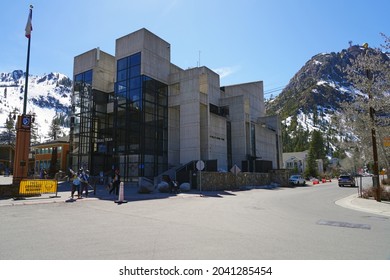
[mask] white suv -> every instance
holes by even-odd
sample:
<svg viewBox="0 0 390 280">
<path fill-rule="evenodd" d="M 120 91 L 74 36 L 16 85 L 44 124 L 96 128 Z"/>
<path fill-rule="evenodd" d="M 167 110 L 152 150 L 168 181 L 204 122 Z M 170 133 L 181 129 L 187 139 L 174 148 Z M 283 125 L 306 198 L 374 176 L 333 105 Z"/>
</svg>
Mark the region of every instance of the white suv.
<svg viewBox="0 0 390 280">
<path fill-rule="evenodd" d="M 306 183 L 304 178 L 300 175 L 291 175 L 289 179 L 289 183 L 293 185 L 300 185 L 304 186 Z"/>
</svg>

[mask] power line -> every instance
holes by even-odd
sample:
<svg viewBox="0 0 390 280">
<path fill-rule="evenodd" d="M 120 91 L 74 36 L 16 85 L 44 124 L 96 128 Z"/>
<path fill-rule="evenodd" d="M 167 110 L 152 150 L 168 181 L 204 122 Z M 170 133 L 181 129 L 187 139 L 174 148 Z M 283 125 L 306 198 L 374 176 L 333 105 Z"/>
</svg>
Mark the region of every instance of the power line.
<svg viewBox="0 0 390 280">
<path fill-rule="evenodd" d="M 283 90 L 285 87 L 286 86 L 281 86 L 279 87 L 267 90 L 264 92 L 264 95 L 269 95 L 269 94 Z"/>
</svg>

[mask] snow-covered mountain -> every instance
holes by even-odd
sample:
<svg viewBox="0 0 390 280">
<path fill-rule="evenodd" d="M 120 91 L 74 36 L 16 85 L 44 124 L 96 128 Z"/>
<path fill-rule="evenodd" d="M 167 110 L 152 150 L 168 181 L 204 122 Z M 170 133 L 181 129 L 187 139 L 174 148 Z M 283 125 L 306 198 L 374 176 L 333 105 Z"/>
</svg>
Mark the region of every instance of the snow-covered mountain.
<svg viewBox="0 0 390 280">
<path fill-rule="evenodd" d="M 339 52 L 325 53 L 321 53 L 314 56 L 297 72 L 279 96 L 272 100 L 267 101 L 266 108 L 268 114 L 278 114 L 281 118 L 283 125 L 283 148 L 285 152 L 302 151 L 308 149 L 311 132 L 314 130 L 320 131 L 327 144 L 326 150 L 329 155 L 336 151 L 340 141 L 351 140 L 353 135 L 344 133 L 338 129 L 337 122 L 334 121 L 334 117 L 341 113 L 341 102 L 351 102 L 359 92 L 357 91 L 355 86 L 342 69 L 345 69 L 347 65 L 351 65 L 364 50 L 361 46 L 351 46 Z M 383 53 L 380 55 L 384 61 L 389 61 L 389 56 Z"/>
<path fill-rule="evenodd" d="M 58 73 L 49 73 L 41 76 L 29 75 L 28 84 L 27 104 L 26 113 L 34 115 L 35 120 L 33 125 L 37 128 L 38 142 L 43 142 L 49 139 L 48 135 L 50 126 L 54 117 L 60 117 L 63 135 L 69 135 L 69 118 L 71 110 L 71 99 L 72 81 L 65 75 Z M 6 121 L 9 116 L 18 115 L 23 112 L 25 77 L 25 73 L 21 70 L 16 70 L 10 73 L 0 73 L 0 131 L 3 131 Z"/>
</svg>

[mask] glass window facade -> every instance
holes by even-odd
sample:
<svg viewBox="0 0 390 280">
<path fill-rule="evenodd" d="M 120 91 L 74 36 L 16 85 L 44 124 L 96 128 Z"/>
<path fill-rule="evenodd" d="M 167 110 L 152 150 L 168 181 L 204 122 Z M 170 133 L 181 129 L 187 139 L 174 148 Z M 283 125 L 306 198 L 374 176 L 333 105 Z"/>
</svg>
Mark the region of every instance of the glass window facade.
<svg viewBox="0 0 390 280">
<path fill-rule="evenodd" d="M 151 178 L 167 170 L 168 164 L 168 87 L 167 85 L 149 77 L 141 74 L 141 52 L 124 58 L 117 61 L 117 68 L 114 105 L 114 134 L 116 164 L 119 165 L 122 175 L 129 180 L 135 180 L 139 177 L 146 177 Z"/>
<path fill-rule="evenodd" d="M 92 70 L 90 70 L 79 74 L 74 77 L 74 93 L 72 102 L 73 108 L 73 127 L 71 123 L 71 129 L 73 128 L 73 152 L 77 152 L 72 154 L 72 167 L 77 170 L 79 168 L 83 165 L 88 165 L 89 159 L 88 155 L 90 150 L 91 122 L 90 123 L 92 111 L 91 105 L 92 93 L 91 95 L 92 87 L 92 80 L 93 76 Z"/>
<path fill-rule="evenodd" d="M 71 122 L 71 146 L 70 163 L 73 169 L 77 170 L 82 167 L 90 169 L 92 175 L 96 175 L 101 171 L 106 171 L 110 169 L 112 159 L 113 143 L 111 134 L 113 130 L 112 123 L 110 126 L 110 117 L 107 113 L 107 105 L 109 101 L 109 93 L 102 92 L 92 88 L 93 78 L 93 71 L 90 70 L 79 74 L 74 77 L 74 90 L 72 102 L 72 108 L 73 114 Z"/>
</svg>

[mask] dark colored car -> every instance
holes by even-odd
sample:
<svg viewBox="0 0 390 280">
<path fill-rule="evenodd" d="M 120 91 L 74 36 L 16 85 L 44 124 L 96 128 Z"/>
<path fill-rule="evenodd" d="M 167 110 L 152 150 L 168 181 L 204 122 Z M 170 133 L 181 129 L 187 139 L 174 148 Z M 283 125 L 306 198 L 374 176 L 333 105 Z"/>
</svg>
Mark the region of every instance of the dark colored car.
<svg viewBox="0 0 390 280">
<path fill-rule="evenodd" d="M 340 175 L 340 177 L 338 179 L 338 183 L 339 187 L 349 186 L 354 187 L 356 186 L 355 180 L 353 176 L 349 175 Z"/>
</svg>

